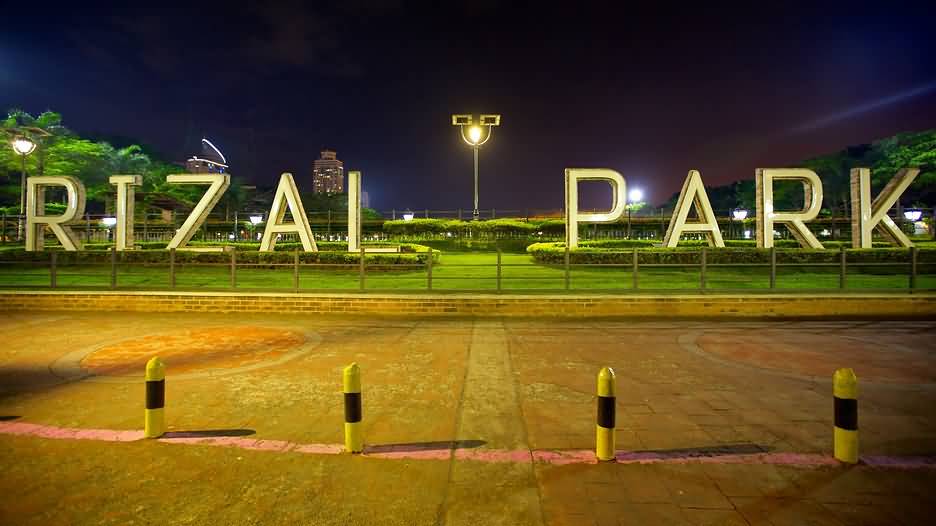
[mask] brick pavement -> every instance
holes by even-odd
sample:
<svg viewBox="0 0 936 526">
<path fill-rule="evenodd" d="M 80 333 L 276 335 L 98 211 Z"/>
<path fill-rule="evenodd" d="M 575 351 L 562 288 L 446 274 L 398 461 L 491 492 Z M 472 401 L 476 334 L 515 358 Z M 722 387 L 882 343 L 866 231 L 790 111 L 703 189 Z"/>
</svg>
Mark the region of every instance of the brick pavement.
<svg viewBox="0 0 936 526">
<path fill-rule="evenodd" d="M 593 447 L 595 374 L 602 365 L 613 366 L 618 375 L 618 450 L 651 451 L 677 459 L 708 451 L 831 454 L 831 371 L 823 370 L 836 364 L 854 367 L 859 377 L 862 454 L 936 456 L 936 423 L 932 341 L 936 322 L 685 322 L 610 320 L 441 319 L 266 315 L 9 312 L 0 323 L 6 341 L 0 352 L 0 416 L 47 425 L 105 429 L 139 429 L 142 422 L 142 385 L 133 378 L 56 377 L 49 368 L 65 355 L 118 367 L 120 355 L 106 349 L 187 330 L 230 327 L 315 336 L 287 361 L 235 370 L 246 358 L 231 361 L 185 356 L 186 379 L 174 379 L 168 362 L 167 413 L 170 431 L 242 431 L 252 438 L 328 444 L 341 442 L 340 368 L 356 360 L 363 369 L 366 443 L 429 446 L 467 440 L 473 454 L 506 449 L 573 450 Z M 259 451 L 143 441 L 115 443 L 0 435 L 0 524 L 320 524 L 924 524 L 936 507 L 929 496 L 936 487 L 936 469 L 673 462 L 578 464 L 479 462 L 455 456 L 432 461 Z M 770 359 L 757 360 L 757 341 L 771 341 Z"/>
</svg>

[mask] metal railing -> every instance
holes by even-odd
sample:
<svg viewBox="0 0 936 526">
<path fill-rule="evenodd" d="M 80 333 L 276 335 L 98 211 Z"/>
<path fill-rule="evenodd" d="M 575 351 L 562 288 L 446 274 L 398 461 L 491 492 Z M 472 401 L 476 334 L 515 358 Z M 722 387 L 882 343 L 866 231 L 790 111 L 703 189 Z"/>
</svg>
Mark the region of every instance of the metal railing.
<svg viewBox="0 0 936 526">
<path fill-rule="evenodd" d="M 62 264 L 60 251 L 47 251 L 47 259 L 26 261 L 0 261 L 0 288 L 14 289 L 229 290 L 291 292 L 478 292 L 493 293 L 516 292 L 600 292 L 605 293 L 670 292 L 710 293 L 747 291 L 772 292 L 888 291 L 909 293 L 936 290 L 936 262 L 920 262 L 916 247 L 906 250 L 906 261 L 886 262 L 849 261 L 847 250 L 841 249 L 834 261 L 808 262 L 778 262 L 777 254 L 784 251 L 773 248 L 766 251 L 767 262 L 739 263 L 710 262 L 711 249 L 705 248 L 680 254 L 695 254 L 695 261 L 670 263 L 641 262 L 642 249 L 614 252 L 622 262 L 606 263 L 572 263 L 573 252 L 565 250 L 561 264 L 530 263 L 527 255 L 508 254 L 513 261 L 504 261 L 504 253 L 498 250 L 493 263 L 435 263 L 431 249 L 423 261 L 382 263 L 362 248 L 353 262 L 326 263 L 301 261 L 300 252 L 294 250 L 290 262 L 238 261 L 238 251 L 225 252 L 225 262 L 179 261 L 176 250 L 167 250 L 165 262 L 121 262 L 120 253 L 113 249 L 107 252 L 106 261 Z M 721 269 L 743 270 L 742 280 L 718 278 Z M 833 285 L 799 287 L 797 276 L 805 283 L 818 279 Z M 261 274 L 251 274 L 246 286 L 238 281 L 241 275 L 262 269 Z M 394 286 L 373 286 L 373 281 L 386 280 Z M 791 271 L 782 284 L 778 278 L 784 271 Z M 313 281 L 312 286 L 303 286 L 303 277 Z M 615 286 L 601 286 L 613 277 Z M 693 278 L 681 273 L 687 270 L 698 275 Z M 289 252 L 277 252 L 281 261 Z M 533 273 L 516 274 L 519 268 Z M 181 274 L 189 284 L 178 282 Z M 63 284 L 62 276 L 74 278 Z M 809 274 L 804 271 L 817 269 L 821 272 Z M 721 286 L 726 282 L 740 286 Z"/>
</svg>

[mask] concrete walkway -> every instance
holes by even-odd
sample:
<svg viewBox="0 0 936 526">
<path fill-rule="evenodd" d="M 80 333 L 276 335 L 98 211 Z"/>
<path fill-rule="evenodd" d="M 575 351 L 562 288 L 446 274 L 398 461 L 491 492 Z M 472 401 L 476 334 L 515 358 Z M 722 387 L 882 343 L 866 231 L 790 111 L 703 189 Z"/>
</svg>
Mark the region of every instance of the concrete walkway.
<svg viewBox="0 0 936 526">
<path fill-rule="evenodd" d="M 427 319 L 306 315 L 7 312 L 0 324 L 4 338 L 0 363 L 0 524 L 617 524 L 923 524 L 936 509 L 930 496 L 936 487 L 936 355 L 934 322 L 679 322 L 619 320 Z M 846 468 L 831 461 L 831 373 L 842 366 L 854 367 L 859 377 L 861 446 L 868 463 Z M 588 457 L 594 442 L 596 373 L 606 364 L 617 371 L 618 463 L 595 463 Z M 138 439 L 143 413 L 142 365 L 155 352 L 167 361 L 167 417 L 171 435 L 160 441 Z M 356 360 L 363 370 L 365 455 L 351 456 L 337 452 L 342 441 L 341 367 Z"/>
</svg>

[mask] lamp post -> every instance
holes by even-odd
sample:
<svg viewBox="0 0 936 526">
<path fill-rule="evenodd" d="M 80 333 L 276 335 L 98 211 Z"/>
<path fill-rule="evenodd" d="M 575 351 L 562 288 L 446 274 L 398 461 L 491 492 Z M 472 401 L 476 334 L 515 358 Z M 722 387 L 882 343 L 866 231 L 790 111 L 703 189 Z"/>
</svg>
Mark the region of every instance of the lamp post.
<svg viewBox="0 0 936 526">
<path fill-rule="evenodd" d="M 37 144 L 25 136 L 18 136 L 13 139 L 11 144 L 15 152 L 21 156 L 20 207 L 18 226 L 17 240 L 22 240 L 23 230 L 23 216 L 25 213 L 26 165 L 26 157 L 36 149 Z"/>
<path fill-rule="evenodd" d="M 642 190 L 638 188 L 634 188 L 628 192 L 628 203 L 626 207 L 628 215 L 627 232 L 627 238 L 631 240 L 631 213 L 634 205 L 639 202 L 643 200 L 643 194 Z"/>
<path fill-rule="evenodd" d="M 734 220 L 738 222 L 740 226 L 740 230 L 743 231 L 743 222 L 749 214 L 748 210 L 740 208 L 735 208 L 732 212 L 732 216 Z"/>
<path fill-rule="evenodd" d="M 257 226 L 258 225 L 263 222 L 263 215 L 252 215 L 248 217 L 252 226 L 251 229 L 251 241 L 254 241 L 254 233 Z"/>
<path fill-rule="evenodd" d="M 492 128 L 499 125 L 501 116 L 497 114 L 488 114 L 480 115 L 478 124 L 474 124 L 472 115 L 468 114 L 456 114 L 452 116 L 452 125 L 460 127 L 461 135 L 463 139 L 473 150 L 474 165 L 474 183 L 473 220 L 479 220 L 478 185 L 479 163 L 479 152 L 480 146 L 487 142 L 490 138 L 492 133 Z"/>
</svg>

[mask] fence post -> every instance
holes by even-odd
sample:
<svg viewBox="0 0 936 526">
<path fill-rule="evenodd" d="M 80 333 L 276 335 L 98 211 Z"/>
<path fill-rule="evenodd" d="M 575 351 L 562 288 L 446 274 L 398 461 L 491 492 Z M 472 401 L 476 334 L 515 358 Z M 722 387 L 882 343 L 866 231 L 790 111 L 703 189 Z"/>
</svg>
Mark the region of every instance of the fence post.
<svg viewBox="0 0 936 526">
<path fill-rule="evenodd" d="M 428 219 L 429 219 L 429 210 L 427 209 L 425 209 L 425 218 Z"/>
<path fill-rule="evenodd" d="M 110 288 L 114 290 L 117 286 L 117 268 L 116 247 L 111 247 L 111 252 L 110 256 L 111 264 L 111 271 Z"/>
<path fill-rule="evenodd" d="M 497 247 L 497 255 L 496 278 L 496 289 L 499 293 L 502 289 L 502 256 L 501 251 L 499 247 Z"/>
<path fill-rule="evenodd" d="M 5 244 L 6 242 L 6 216 L 5 211 L 2 215 L 2 218 L 0 218 L 0 243 Z"/>
<path fill-rule="evenodd" d="M 916 246 L 912 246 L 909 250 L 910 250 L 910 264 L 909 287 L 911 294 L 916 287 L 918 268 L 918 250 Z"/>
<path fill-rule="evenodd" d="M 169 250 L 170 259 L 169 270 L 170 284 L 170 288 L 174 289 L 176 287 L 175 260 L 176 250 L 177 249 L 173 248 Z"/>
<path fill-rule="evenodd" d="M 769 285 L 770 289 L 775 289 L 776 287 L 777 265 L 776 260 L 776 248 L 771 246 L 770 251 L 770 283 Z"/>
<path fill-rule="evenodd" d="M 299 258 L 299 252 L 297 248 L 294 252 L 293 271 L 293 281 L 295 292 L 299 292 L 300 287 Z"/>
<path fill-rule="evenodd" d="M 492 208 L 491 211 L 491 219 L 496 219 L 496 209 Z"/>
<path fill-rule="evenodd" d="M 50 288 L 57 288 L 57 251 L 50 251 Z"/>
<path fill-rule="evenodd" d="M 565 249 L 564 260 L 564 286 L 565 290 L 570 290 L 570 251 L 567 245 Z"/>
<path fill-rule="evenodd" d="M 460 207 L 458 210 L 458 219 L 460 222 L 463 218 L 463 211 Z"/>
<path fill-rule="evenodd" d="M 839 289 L 845 289 L 847 285 L 847 256 L 846 249 L 843 244 L 840 248 L 840 278 Z"/>
<path fill-rule="evenodd" d="M 700 290 L 704 291 L 706 287 L 706 281 L 707 259 L 707 247 L 702 247 L 700 257 Z"/>
<path fill-rule="evenodd" d="M 236 288 L 236 250 L 232 250 L 230 258 L 230 285 L 232 289 Z"/>
<path fill-rule="evenodd" d="M 365 289 L 365 251 L 363 245 L 359 248 L 359 289 L 364 292 Z"/>
<path fill-rule="evenodd" d="M 632 262 L 632 273 L 633 289 L 637 290 L 639 285 L 638 276 L 639 270 L 638 249 L 633 247 Z"/>
<path fill-rule="evenodd" d="M 432 290 L 432 270 L 433 266 L 432 262 L 433 256 L 433 250 L 430 246 L 426 263 L 427 283 L 427 290 L 430 291 Z"/>
</svg>

